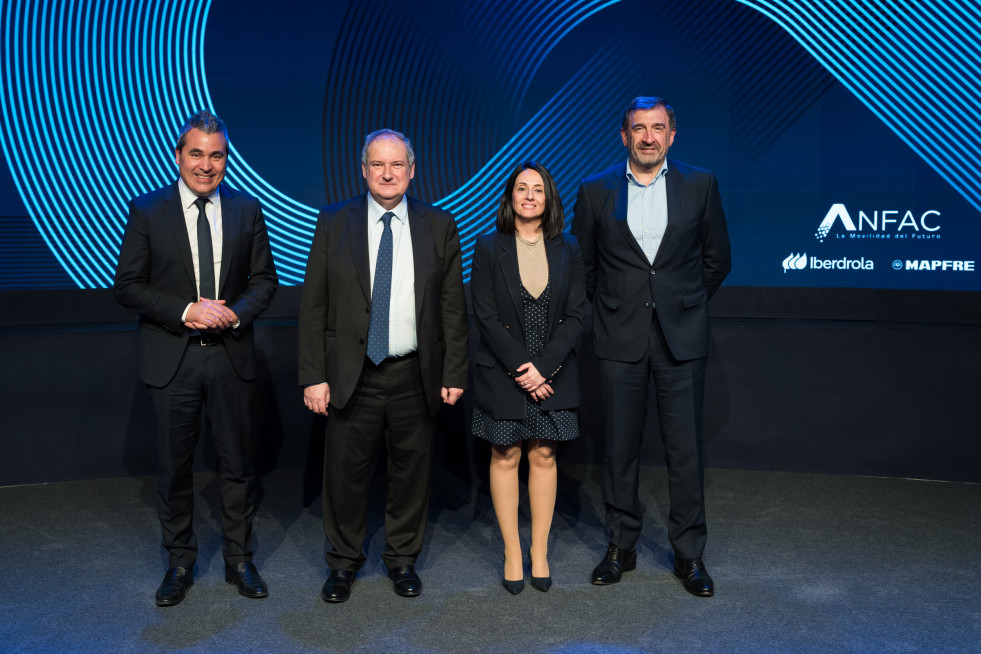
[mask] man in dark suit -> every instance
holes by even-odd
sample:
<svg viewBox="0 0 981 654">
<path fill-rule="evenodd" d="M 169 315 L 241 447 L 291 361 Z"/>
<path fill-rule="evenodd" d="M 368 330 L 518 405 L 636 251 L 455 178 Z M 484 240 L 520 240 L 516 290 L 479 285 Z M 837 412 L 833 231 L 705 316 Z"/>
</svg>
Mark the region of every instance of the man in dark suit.
<svg viewBox="0 0 981 654">
<path fill-rule="evenodd" d="M 600 366 L 605 445 L 604 493 L 610 542 L 605 557 L 593 572 L 592 583 L 601 585 L 619 582 L 622 573 L 636 568 L 636 543 L 640 535 L 643 509 L 638 495 L 639 468 L 650 382 L 654 383 L 661 434 L 666 453 L 670 501 L 668 535 L 674 550 L 674 571 L 689 592 L 706 597 L 714 594 L 714 584 L 702 560 L 706 537 L 701 440 L 705 366 L 710 347 L 708 302 L 731 268 L 728 233 L 716 180 L 713 173 L 665 158 L 676 134 L 674 110 L 660 98 L 640 97 L 633 100 L 622 117 L 621 136 L 628 153 L 627 165 L 619 164 L 583 181 L 578 193 L 572 230 L 579 240 L 586 269 L 588 294 L 592 300 L 594 345 Z"/>
<path fill-rule="evenodd" d="M 391 130 L 380 130 L 367 135 L 362 153 L 362 166 L 369 193 L 320 211 L 306 270 L 299 316 L 299 382 L 304 388 L 304 404 L 317 414 L 328 415 L 323 488 L 323 525 L 331 547 L 325 556 L 330 572 L 320 594 L 327 603 L 348 600 L 353 577 L 364 562 L 367 496 L 378 448 L 385 446 L 389 484 L 385 523 L 387 545 L 382 555 L 397 594 L 410 597 L 419 595 L 423 586 L 413 566 L 422 548 L 428 507 L 434 417 L 442 403 L 454 405 L 462 394 L 468 378 L 468 329 L 462 281 L 461 251 L 456 225 L 450 214 L 404 195 L 414 174 L 414 153 L 406 136 Z"/>
<path fill-rule="evenodd" d="M 192 528 L 193 500 L 193 458 L 201 427 L 202 409 L 205 405 L 218 457 L 226 581 L 236 584 L 240 594 L 255 598 L 267 597 L 267 587 L 252 562 L 252 522 L 255 505 L 253 402 L 256 368 L 252 323 L 268 307 L 278 284 L 267 233 L 258 200 L 222 184 L 228 153 L 227 132 L 221 119 L 204 110 L 190 117 L 181 129 L 174 153 L 180 176 L 176 182 L 131 201 L 114 283 L 116 301 L 139 315 L 140 379 L 147 385 L 159 431 L 158 505 L 164 544 L 169 553 L 169 568 L 155 596 L 159 607 L 180 603 L 192 581 L 198 543 Z"/>
</svg>

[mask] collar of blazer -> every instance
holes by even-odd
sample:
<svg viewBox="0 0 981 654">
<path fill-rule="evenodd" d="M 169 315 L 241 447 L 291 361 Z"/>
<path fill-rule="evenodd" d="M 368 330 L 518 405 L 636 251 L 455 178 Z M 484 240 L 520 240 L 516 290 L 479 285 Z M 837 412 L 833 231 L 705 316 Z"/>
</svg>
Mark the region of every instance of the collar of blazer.
<svg viewBox="0 0 981 654">
<path fill-rule="evenodd" d="M 625 240 L 633 251 L 641 260 L 644 266 L 650 268 L 657 268 L 661 260 L 669 255 L 676 221 L 682 216 L 682 205 L 681 201 L 683 190 L 684 175 L 676 161 L 668 160 L 669 168 L 664 178 L 667 207 L 667 225 L 653 263 L 648 262 L 646 254 L 631 232 L 628 222 L 628 184 L 626 176 L 626 163 L 613 167 L 608 182 L 613 205 L 613 216 Z"/>
<path fill-rule="evenodd" d="M 497 233 L 495 237 L 496 244 L 502 251 L 499 261 L 499 266 L 504 277 L 508 292 L 517 315 L 523 323 L 523 302 L 520 290 L 521 283 L 517 257 L 516 239 L 514 235 Z M 566 254 L 562 235 L 545 241 L 547 261 L 549 272 L 549 282 L 552 286 L 553 296 L 556 289 L 564 283 L 563 276 L 564 263 Z M 550 302 L 549 311 L 549 324 L 555 311 L 555 302 Z"/>
<path fill-rule="evenodd" d="M 416 315 L 419 316 L 425 295 L 426 286 L 424 282 L 430 261 L 430 254 L 433 244 L 432 231 L 428 219 L 428 205 L 406 195 L 409 232 L 412 244 Z M 370 266 L 367 227 L 367 194 L 351 199 L 346 210 L 346 219 L 352 258 L 365 300 L 370 302 Z"/>
<path fill-rule="evenodd" d="M 218 281 L 218 289 L 224 288 L 232 260 L 236 254 L 231 246 L 232 236 L 240 229 L 242 218 L 238 200 L 241 194 L 223 183 L 219 187 L 219 195 L 221 202 L 222 234 L 222 262 Z M 179 254 L 192 288 L 197 289 L 194 271 L 193 258 L 178 184 L 176 180 L 168 188 L 164 196 L 165 206 L 164 215 L 179 246 Z"/>
</svg>

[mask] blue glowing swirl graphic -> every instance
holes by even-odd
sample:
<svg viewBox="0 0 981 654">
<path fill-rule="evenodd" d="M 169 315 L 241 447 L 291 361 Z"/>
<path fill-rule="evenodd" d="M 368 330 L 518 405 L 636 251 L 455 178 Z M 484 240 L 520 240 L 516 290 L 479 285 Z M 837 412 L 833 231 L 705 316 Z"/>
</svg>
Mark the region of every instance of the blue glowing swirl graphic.
<svg viewBox="0 0 981 654">
<path fill-rule="evenodd" d="M 0 101 L 3 120 L 2 147 L 20 197 L 51 251 L 80 288 L 110 287 L 124 227 L 128 199 L 173 181 L 173 164 L 164 154 L 172 151 L 175 126 L 203 106 L 220 113 L 211 100 L 205 74 L 204 43 L 210 0 L 158 0 L 137 3 L 115 0 L 88 2 L 31 0 L 2 3 L 3 86 Z M 301 283 L 318 210 L 289 198 L 262 178 L 230 141 L 231 161 L 226 182 L 261 199 L 281 282 L 287 285 Z M 457 208 L 469 262 L 473 241 L 492 212 L 501 180 L 518 157 L 544 156 L 526 135 L 549 114 L 546 106 L 465 187 L 436 204 Z M 582 0 L 575 2 L 551 2 L 547 22 L 536 24 L 535 54 L 542 59 L 569 30 L 615 1 Z M 568 101 L 581 101 L 591 92 L 585 83 L 592 68 L 588 65 L 562 92 Z M 98 139 L 105 130 L 115 134 L 125 151 L 111 153 Z"/>
<path fill-rule="evenodd" d="M 981 133 L 978 129 L 978 116 L 981 111 L 981 4 L 975 1 L 905 2 L 898 0 L 841 0 L 833 3 L 820 0 L 736 0 L 759 11 L 781 26 L 871 111 L 974 207 L 981 212 Z"/>
<path fill-rule="evenodd" d="M 223 113 L 212 101 L 205 72 L 205 35 L 211 0 L 0 0 L 0 113 L 0 143 L 20 198 L 48 247 L 79 288 L 110 287 L 126 216 L 126 200 L 173 181 L 172 147 L 176 126 L 202 106 Z M 440 6 L 471 31 L 482 55 L 496 62 L 495 79 L 514 78 L 501 89 L 511 120 L 530 115 L 519 124 L 494 123 L 486 129 L 512 130 L 472 145 L 459 137 L 434 153 L 434 131 L 462 129 L 463 123 L 442 124 L 431 116 L 489 110 L 453 84 L 479 90 L 481 80 L 462 80 L 455 65 L 410 30 L 405 30 L 410 62 L 424 61 L 425 76 L 402 78 L 400 91 L 412 109 L 413 142 L 430 146 L 427 157 L 437 171 L 424 189 L 441 188 L 436 204 L 453 212 L 460 226 L 467 278 L 474 239 L 490 229 L 503 180 L 516 162 L 533 157 L 549 165 L 563 198 L 572 198 L 579 178 L 624 156 L 611 125 L 626 99 L 661 82 L 654 73 L 624 72 L 623 51 L 615 35 L 591 45 L 593 54 L 541 107 L 525 109 L 530 83 L 547 55 L 574 29 L 619 0 L 531 0 L 527 3 L 493 2 Z M 981 104 L 981 10 L 971 2 L 906 3 L 890 0 L 836 2 L 737 0 L 777 23 L 963 196 L 981 211 L 981 145 L 975 123 Z M 227 182 L 261 199 L 282 283 L 300 284 L 318 210 L 292 199 L 261 177 L 232 142 Z M 382 80 L 363 75 L 379 63 L 366 54 L 365 42 L 377 21 L 368 3 L 353 2 L 344 18 L 350 27 L 339 40 L 328 83 L 328 100 L 372 97 Z M 727 24 L 724 2 L 658 3 L 659 18 L 672 17 L 683 26 L 693 59 L 724 30 L 746 30 L 751 36 L 754 26 Z M 352 139 L 389 122 L 365 109 L 341 113 L 341 102 L 337 114 L 324 117 L 339 126 L 331 157 L 349 157 L 361 147 Z M 824 88 L 814 66 L 783 90 L 812 100 Z M 325 181 L 329 196 L 361 182 L 355 169 Z M 476 163 L 457 178 L 447 172 L 467 146 Z M 411 3 L 390 3 L 400 22 L 419 20 Z M 807 69 L 802 59 L 785 52 L 780 61 L 785 71 Z M 800 108 L 788 101 L 780 111 L 780 124 L 791 124 Z M 554 125 L 576 124 L 575 138 L 556 137 Z M 341 75 L 356 54 L 358 75 Z M 911 114 L 927 131 L 910 131 Z M 523 20 L 530 5 L 537 20 Z M 762 141 L 748 144 L 757 151 L 767 146 Z M 473 123 L 488 124 L 483 113 Z M 746 64 L 766 66 L 763 58 Z"/>
</svg>

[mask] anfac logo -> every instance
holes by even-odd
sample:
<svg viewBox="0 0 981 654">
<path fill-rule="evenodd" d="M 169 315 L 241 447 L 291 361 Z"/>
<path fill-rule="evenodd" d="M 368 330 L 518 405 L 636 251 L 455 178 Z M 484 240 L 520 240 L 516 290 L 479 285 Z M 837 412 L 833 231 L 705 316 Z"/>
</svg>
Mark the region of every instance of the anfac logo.
<svg viewBox="0 0 981 654">
<path fill-rule="evenodd" d="M 845 229 L 851 232 L 855 231 L 856 227 L 845 207 L 844 204 L 837 203 L 832 206 L 820 224 L 815 235 L 821 243 L 830 231 L 836 220 L 840 219 Z"/>
<path fill-rule="evenodd" d="M 834 203 L 818 227 L 815 236 L 821 243 L 828 236 L 836 222 L 840 222 L 847 235 L 838 234 L 838 238 L 891 239 L 940 239 L 940 226 L 933 221 L 941 214 L 936 210 L 927 210 L 918 216 L 909 210 L 902 212 L 898 210 L 876 210 L 870 215 L 864 211 L 858 211 L 858 222 L 854 221 L 843 203 Z"/>
<path fill-rule="evenodd" d="M 785 273 L 789 270 L 802 270 L 806 268 L 808 262 L 807 253 L 802 254 L 792 254 L 783 260 L 783 268 Z"/>
</svg>

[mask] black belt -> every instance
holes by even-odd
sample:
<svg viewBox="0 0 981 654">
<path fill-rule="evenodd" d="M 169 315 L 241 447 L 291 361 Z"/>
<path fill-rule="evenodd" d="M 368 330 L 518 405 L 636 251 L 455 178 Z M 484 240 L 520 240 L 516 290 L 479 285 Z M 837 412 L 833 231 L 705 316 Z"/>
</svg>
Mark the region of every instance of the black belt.
<svg viewBox="0 0 981 654">
<path fill-rule="evenodd" d="M 392 363 L 418 358 L 418 354 L 416 350 L 408 353 L 400 355 L 386 357 L 378 366 L 382 365 Z"/>
<path fill-rule="evenodd" d="M 189 338 L 189 344 L 204 346 L 220 345 L 223 344 L 223 337 L 219 334 L 211 334 L 204 333 L 200 334 L 192 335 Z"/>
</svg>

